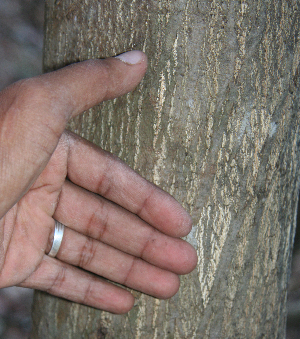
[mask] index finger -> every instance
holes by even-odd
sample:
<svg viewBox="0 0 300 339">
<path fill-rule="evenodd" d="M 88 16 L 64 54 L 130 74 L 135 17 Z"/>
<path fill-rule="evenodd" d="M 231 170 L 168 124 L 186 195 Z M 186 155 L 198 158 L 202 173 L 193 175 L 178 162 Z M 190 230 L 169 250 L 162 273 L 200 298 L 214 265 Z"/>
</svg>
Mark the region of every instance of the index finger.
<svg viewBox="0 0 300 339">
<path fill-rule="evenodd" d="M 182 237 L 186 235 L 190 232 L 192 225 L 191 217 L 173 197 L 139 175 L 117 157 L 72 133 L 68 132 L 70 147 L 68 162 L 68 177 L 74 183 L 92 192 L 96 193 L 134 213 L 151 225 L 162 232 L 171 236 L 178 237 Z"/>
</svg>

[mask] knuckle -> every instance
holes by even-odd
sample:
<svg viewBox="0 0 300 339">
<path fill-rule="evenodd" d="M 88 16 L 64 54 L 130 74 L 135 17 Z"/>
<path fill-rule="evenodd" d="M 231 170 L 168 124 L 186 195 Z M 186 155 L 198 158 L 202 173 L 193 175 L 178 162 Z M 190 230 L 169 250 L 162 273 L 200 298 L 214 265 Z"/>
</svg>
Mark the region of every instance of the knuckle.
<svg viewBox="0 0 300 339">
<path fill-rule="evenodd" d="M 94 240 L 88 237 L 87 237 L 86 241 L 81 251 L 80 255 L 79 264 L 78 266 L 83 268 L 87 268 L 91 263 L 94 260 L 96 248 Z"/>
<path fill-rule="evenodd" d="M 106 100 L 112 98 L 111 93 L 111 86 L 115 86 L 114 83 L 118 79 L 114 79 L 112 76 L 112 68 L 110 64 L 109 60 L 99 60 L 92 59 L 81 62 L 81 63 L 77 65 L 84 71 L 89 73 L 92 72 L 99 75 L 99 77 L 95 77 L 95 79 L 98 83 L 100 76 L 102 81 L 102 82 L 106 84 L 107 85 L 103 88 L 104 92 L 103 95 L 103 99 Z"/>
<path fill-rule="evenodd" d="M 89 302 L 92 298 L 91 297 L 93 294 L 93 288 L 92 288 L 95 278 L 92 277 L 89 281 L 87 285 L 85 287 L 83 292 L 82 303 L 85 304 L 89 304 Z"/>
<path fill-rule="evenodd" d="M 130 282 L 132 275 L 132 274 L 134 271 L 136 267 L 137 261 L 138 263 L 138 258 L 134 257 L 132 258 L 132 262 L 130 266 L 130 267 L 126 273 L 123 280 L 122 285 L 126 285 L 125 286 Z"/>
<path fill-rule="evenodd" d="M 22 80 L 19 83 L 18 94 L 21 100 L 22 106 L 25 108 L 30 107 L 37 104 L 49 105 L 51 98 L 52 97 L 51 92 L 47 85 L 37 77 L 38 78 L 33 78 Z"/>
<path fill-rule="evenodd" d="M 34 78 L 25 79 L 16 83 L 15 98 L 7 111 L 7 114 L 12 116 L 26 124 L 28 130 L 31 130 L 39 135 L 43 138 L 45 136 L 53 136 L 55 141 L 59 138 L 61 134 L 67 119 L 67 113 L 64 113 L 64 107 L 57 91 L 51 89 L 54 86 L 41 77 L 36 77 Z M 52 118 L 51 123 L 49 118 Z"/>
<path fill-rule="evenodd" d="M 51 293 L 55 293 L 55 291 L 60 290 L 62 289 L 64 284 L 66 280 L 66 272 L 67 268 L 64 266 L 62 266 L 57 272 L 50 287 L 45 291 L 51 294 Z"/>
</svg>

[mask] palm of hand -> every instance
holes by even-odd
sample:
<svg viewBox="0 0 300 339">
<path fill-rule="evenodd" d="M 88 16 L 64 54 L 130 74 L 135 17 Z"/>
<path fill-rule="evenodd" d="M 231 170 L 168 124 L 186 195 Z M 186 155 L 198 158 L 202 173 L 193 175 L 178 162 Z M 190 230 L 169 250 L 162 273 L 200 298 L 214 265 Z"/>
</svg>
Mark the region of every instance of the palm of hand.
<svg viewBox="0 0 300 339">
<path fill-rule="evenodd" d="M 19 284 L 25 281 L 38 268 L 47 252 L 49 252 L 49 244 L 51 247 L 51 242 L 54 226 L 54 221 L 53 217 L 67 173 L 67 162 L 68 148 L 65 142 L 60 142 L 50 161 L 44 170 L 30 189 L 12 209 L 0 220 L 1 226 L 4 230 L 5 236 L 2 261 L 2 270 L 0 276 L 0 287 L 10 286 Z"/>
</svg>

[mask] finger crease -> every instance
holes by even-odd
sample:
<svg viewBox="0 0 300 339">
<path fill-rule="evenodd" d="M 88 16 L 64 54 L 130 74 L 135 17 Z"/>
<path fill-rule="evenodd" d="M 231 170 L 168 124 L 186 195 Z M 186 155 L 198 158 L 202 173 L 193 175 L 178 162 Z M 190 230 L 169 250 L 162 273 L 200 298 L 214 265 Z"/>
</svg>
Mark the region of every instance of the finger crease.
<svg viewBox="0 0 300 339">
<path fill-rule="evenodd" d="M 142 252 L 141 250 L 140 256 L 143 260 L 144 258 L 144 254 L 152 238 L 153 237 L 149 237 L 146 242 L 144 246 L 143 247 Z"/>
<path fill-rule="evenodd" d="M 104 234 L 105 234 L 108 228 L 109 218 L 109 216 L 107 212 L 105 215 L 105 218 L 103 219 L 102 226 L 99 230 L 99 234 L 98 235 L 97 240 L 102 240 L 104 238 Z"/>
<path fill-rule="evenodd" d="M 63 266 L 59 269 L 59 270 L 53 282 L 49 288 L 45 290 L 47 291 L 46 292 L 50 293 L 50 294 L 55 292 L 55 290 L 59 290 L 62 286 L 64 283 L 66 279 L 66 273 L 67 267 Z"/>
<path fill-rule="evenodd" d="M 111 160 L 106 155 L 106 166 L 105 171 L 99 181 L 97 187 L 96 192 L 102 196 L 106 197 L 109 193 L 112 187 L 111 182 L 108 175 L 107 175 L 108 173 L 111 177 L 112 168 L 113 164 Z"/>
<path fill-rule="evenodd" d="M 89 297 L 91 294 L 92 289 L 92 285 L 95 279 L 95 278 L 91 277 L 93 278 L 90 278 L 86 289 L 85 290 L 83 298 L 82 303 L 85 304 L 89 303 L 90 298 Z"/>
<path fill-rule="evenodd" d="M 92 238 L 87 237 L 86 241 L 82 250 L 80 254 L 80 257 L 78 266 L 84 268 L 89 266 L 95 256 L 96 248 L 96 247 Z"/>
<path fill-rule="evenodd" d="M 106 174 L 107 173 L 103 173 L 102 177 L 101 178 L 98 183 L 97 187 L 96 192 L 102 196 L 107 196 L 111 189 L 111 185 L 110 180 Z M 110 168 L 110 166 L 109 165 L 105 172 L 109 172 Z"/>
<path fill-rule="evenodd" d="M 108 227 L 109 217 L 108 213 L 106 211 L 105 216 L 103 219 L 104 211 L 104 204 L 102 203 L 100 208 L 92 213 L 92 215 L 89 220 L 85 229 L 85 234 L 90 237 L 99 240 L 101 240 L 106 232 Z M 101 220 L 99 220 L 99 215 L 101 215 Z M 101 223 L 101 227 L 97 226 Z"/>
<path fill-rule="evenodd" d="M 147 197 L 147 198 L 144 199 L 141 205 L 137 211 L 136 213 L 139 217 L 142 213 L 144 209 L 145 211 L 147 204 L 148 206 L 148 203 L 150 199 L 151 198 L 154 191 L 154 189 L 152 189 Z"/>
<path fill-rule="evenodd" d="M 86 226 L 85 233 L 87 236 L 92 237 L 93 224 L 96 223 L 96 219 L 97 211 L 94 211 L 88 221 Z"/>
<path fill-rule="evenodd" d="M 131 266 L 126 275 L 125 279 L 123 281 L 122 285 L 127 285 L 127 283 L 131 274 L 133 270 L 135 265 L 138 258 L 137 257 L 133 257 Z"/>
</svg>

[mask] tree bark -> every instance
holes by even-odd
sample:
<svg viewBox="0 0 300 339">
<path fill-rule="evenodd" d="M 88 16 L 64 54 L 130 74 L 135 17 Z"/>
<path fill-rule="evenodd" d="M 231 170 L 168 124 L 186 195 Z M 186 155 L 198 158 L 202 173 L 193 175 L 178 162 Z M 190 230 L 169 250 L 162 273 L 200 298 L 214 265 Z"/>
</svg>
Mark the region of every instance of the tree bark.
<svg viewBox="0 0 300 339">
<path fill-rule="evenodd" d="M 134 92 L 90 110 L 70 123 L 72 130 L 119 156 L 138 172 L 176 197 L 192 215 L 194 223 L 193 232 L 186 238 L 198 250 L 199 260 L 197 270 L 181 279 L 182 284 L 179 293 L 169 301 L 160 301 L 136 292 L 136 305 L 128 315 L 118 316 L 75 304 L 40 293 L 35 294 L 32 338 L 120 338 L 124 339 L 195 338 L 285 338 L 286 297 L 294 233 L 298 191 L 299 157 L 299 67 L 300 53 L 299 30 L 300 6 L 297 0 L 234 1 L 212 0 L 115 0 L 46 0 L 44 71 L 50 71 L 76 61 L 111 56 L 133 49 L 141 49 L 149 56 L 148 74 Z"/>
</svg>

